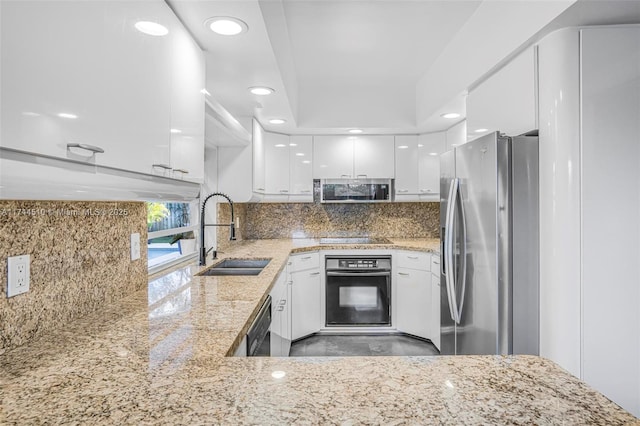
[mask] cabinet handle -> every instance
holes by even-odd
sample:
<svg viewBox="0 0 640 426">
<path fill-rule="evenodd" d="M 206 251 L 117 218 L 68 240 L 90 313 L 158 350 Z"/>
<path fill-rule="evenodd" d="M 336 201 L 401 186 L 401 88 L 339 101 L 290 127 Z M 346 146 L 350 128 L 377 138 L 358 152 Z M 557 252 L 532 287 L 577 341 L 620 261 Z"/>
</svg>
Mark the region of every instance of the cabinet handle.
<svg viewBox="0 0 640 426">
<path fill-rule="evenodd" d="M 418 256 L 407 256 L 408 259 L 417 260 L 418 258 Z"/>
<path fill-rule="evenodd" d="M 397 192 L 400 193 L 406 193 L 409 191 L 406 189 L 398 189 Z"/>
<path fill-rule="evenodd" d="M 351 175 L 344 174 L 340 176 L 344 178 L 346 177 L 347 178 L 351 178 Z"/>
<path fill-rule="evenodd" d="M 184 174 L 188 174 L 189 172 L 188 170 L 184 169 L 173 169 L 174 172 L 182 173 Z"/>
<path fill-rule="evenodd" d="M 97 146 L 87 144 L 75 143 L 68 143 L 67 145 L 67 149 L 74 148 L 79 148 L 87 150 L 93 152 L 94 154 L 99 153 L 104 153 L 105 151 L 101 148 Z"/>
<path fill-rule="evenodd" d="M 434 259 L 433 263 L 437 265 L 441 264 L 440 263 L 440 261 L 435 261 Z"/>
<path fill-rule="evenodd" d="M 398 272 L 399 275 L 405 276 L 409 276 L 410 274 L 408 273 Z"/>
<path fill-rule="evenodd" d="M 279 190 L 280 193 L 287 193 L 290 191 L 288 190 Z"/>
<path fill-rule="evenodd" d="M 311 256 L 305 256 L 300 259 L 302 260 L 307 260 L 311 259 Z"/>
<path fill-rule="evenodd" d="M 362 177 L 366 178 L 368 176 L 365 174 L 359 174 L 355 177 Z"/>
<path fill-rule="evenodd" d="M 264 191 L 264 188 L 256 188 L 257 191 Z"/>
<path fill-rule="evenodd" d="M 283 311 L 285 307 L 283 306 L 278 306 L 277 312 L 278 311 Z"/>
<path fill-rule="evenodd" d="M 309 276 L 313 276 L 318 275 L 321 273 L 319 272 L 314 272 L 309 274 L 311 275 Z"/>
<path fill-rule="evenodd" d="M 163 164 L 152 164 L 152 167 L 155 168 L 160 168 L 166 170 L 171 170 L 171 167 L 169 165 Z"/>
<path fill-rule="evenodd" d="M 293 284 L 293 281 L 287 281 L 289 282 L 286 284 L 291 285 Z"/>
<path fill-rule="evenodd" d="M 433 191 L 430 189 L 420 189 L 420 192 L 423 193 L 430 193 Z"/>
<path fill-rule="evenodd" d="M 287 301 L 285 300 L 280 300 L 279 303 L 279 305 L 284 305 L 282 306 L 286 305 Z"/>
<path fill-rule="evenodd" d="M 302 190 L 301 193 L 310 193 L 313 191 L 309 190 Z"/>
<path fill-rule="evenodd" d="M 286 264 L 288 265 L 292 265 L 292 262 L 290 261 Z"/>
</svg>

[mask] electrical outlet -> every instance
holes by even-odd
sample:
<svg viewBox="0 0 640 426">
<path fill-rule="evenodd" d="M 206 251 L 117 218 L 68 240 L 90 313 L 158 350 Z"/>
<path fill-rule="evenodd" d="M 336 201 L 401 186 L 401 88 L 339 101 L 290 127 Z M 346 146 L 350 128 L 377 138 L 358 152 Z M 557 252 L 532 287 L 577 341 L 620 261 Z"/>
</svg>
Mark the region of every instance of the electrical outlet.
<svg viewBox="0 0 640 426">
<path fill-rule="evenodd" d="M 140 240 L 140 234 L 138 233 L 132 233 L 130 239 L 130 247 L 131 261 L 135 260 L 140 259 L 141 256 L 140 251 L 141 253 Z"/>
<path fill-rule="evenodd" d="M 8 257 L 7 266 L 7 290 L 6 288 L 7 297 L 11 297 L 28 292 L 30 284 L 30 255 L 23 255 L 19 256 Z"/>
</svg>

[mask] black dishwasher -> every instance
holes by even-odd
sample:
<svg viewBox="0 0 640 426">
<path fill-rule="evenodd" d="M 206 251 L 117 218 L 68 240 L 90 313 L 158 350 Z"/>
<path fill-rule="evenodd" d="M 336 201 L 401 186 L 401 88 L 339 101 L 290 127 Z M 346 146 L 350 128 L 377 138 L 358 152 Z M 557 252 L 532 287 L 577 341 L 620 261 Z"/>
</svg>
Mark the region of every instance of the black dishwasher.
<svg viewBox="0 0 640 426">
<path fill-rule="evenodd" d="M 256 318 L 250 328 L 247 334 L 247 356 L 251 357 L 260 356 L 271 356 L 270 346 L 271 310 L 272 298 L 268 295 L 266 300 L 262 306 Z"/>
</svg>

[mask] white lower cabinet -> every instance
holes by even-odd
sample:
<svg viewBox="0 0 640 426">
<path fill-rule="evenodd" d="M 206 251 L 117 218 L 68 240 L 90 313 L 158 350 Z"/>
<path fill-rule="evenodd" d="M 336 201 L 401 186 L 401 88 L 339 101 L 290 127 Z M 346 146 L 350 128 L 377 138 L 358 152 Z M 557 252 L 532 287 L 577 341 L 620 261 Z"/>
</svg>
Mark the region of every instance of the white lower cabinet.
<svg viewBox="0 0 640 426">
<path fill-rule="evenodd" d="M 321 279 L 320 272 L 318 268 L 308 270 L 292 272 L 290 282 L 291 289 L 292 313 L 292 330 L 291 334 L 292 340 L 295 340 L 319 331 L 321 324 Z"/>
<path fill-rule="evenodd" d="M 272 302 L 272 317 L 270 339 L 271 353 L 271 357 L 288 356 L 291 344 L 291 321 L 289 289 L 286 279 L 287 275 L 286 271 L 283 271 L 278 278 L 271 292 Z"/>
<path fill-rule="evenodd" d="M 432 303 L 431 272 L 427 271 L 416 270 L 404 268 L 398 268 L 394 275 L 396 280 L 396 307 L 398 311 L 396 317 L 396 328 L 400 331 L 416 336 L 427 339 L 431 339 Z"/>
</svg>

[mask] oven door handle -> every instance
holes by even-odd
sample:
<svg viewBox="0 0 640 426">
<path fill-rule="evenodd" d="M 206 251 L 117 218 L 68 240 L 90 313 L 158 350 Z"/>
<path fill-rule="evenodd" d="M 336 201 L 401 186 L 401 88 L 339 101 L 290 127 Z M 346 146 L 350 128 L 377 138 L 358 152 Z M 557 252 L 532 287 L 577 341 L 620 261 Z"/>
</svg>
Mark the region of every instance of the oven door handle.
<svg viewBox="0 0 640 426">
<path fill-rule="evenodd" d="M 326 275 L 329 276 L 346 276 L 353 277 L 357 276 L 362 277 L 373 277 L 386 276 L 390 276 L 390 271 L 380 272 L 358 272 L 352 271 L 354 272 L 327 272 Z"/>
</svg>

